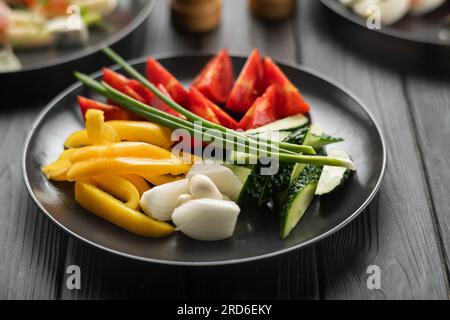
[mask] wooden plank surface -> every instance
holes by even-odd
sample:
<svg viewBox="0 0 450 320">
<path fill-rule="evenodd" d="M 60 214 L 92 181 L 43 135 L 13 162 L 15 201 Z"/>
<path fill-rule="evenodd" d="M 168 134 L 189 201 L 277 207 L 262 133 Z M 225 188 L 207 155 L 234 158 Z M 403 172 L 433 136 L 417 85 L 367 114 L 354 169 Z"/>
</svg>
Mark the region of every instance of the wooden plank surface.
<svg viewBox="0 0 450 320">
<path fill-rule="evenodd" d="M 109 255 L 81 244 L 77 240 L 70 239 L 66 265 L 75 264 L 80 265 L 83 275 L 83 289 L 79 291 L 69 291 L 63 282 L 61 289 L 63 299 L 71 298 L 88 299 L 125 298 L 144 298 L 155 299 L 164 298 L 193 299 L 197 298 L 209 299 L 232 298 L 244 299 L 307 298 L 311 299 L 318 298 L 319 293 L 316 270 L 314 247 L 309 248 L 277 259 L 238 266 L 209 268 L 176 268 L 138 263 Z M 152 15 L 148 24 L 149 35 L 147 39 L 148 44 L 143 53 L 137 55 L 164 53 L 215 52 L 224 47 L 237 54 L 247 54 L 255 47 L 261 48 L 262 53 L 269 54 L 275 58 L 296 61 L 296 54 L 294 24 L 293 20 L 273 25 L 267 25 L 250 17 L 245 0 L 224 1 L 224 20 L 220 29 L 209 34 L 197 36 L 184 34 L 173 27 L 170 23 L 170 14 L 166 3 L 162 0 Z"/>
<path fill-rule="evenodd" d="M 23 182 L 21 162 L 24 142 L 28 130 L 39 109 L 28 109 L 23 106 L 17 106 L 13 109 L 3 105 L 0 111 L 0 249 L 0 300 L 9 299 L 54 299 L 58 297 L 58 291 L 61 272 L 60 266 L 64 261 L 67 236 L 40 213 L 30 198 Z"/>
<path fill-rule="evenodd" d="M 135 57 L 156 53 L 214 52 L 225 46 L 233 53 L 247 55 L 254 46 L 278 60 L 302 63 L 319 70 L 344 84 L 364 100 L 382 126 L 389 148 L 389 163 L 387 175 L 380 193 L 366 212 L 343 230 L 318 245 L 272 260 L 230 267 L 208 268 L 179 268 L 146 264 L 107 254 L 66 236 L 44 217 L 30 200 L 23 184 L 20 161 L 26 131 L 42 104 L 32 108 L 15 107 L 0 110 L 0 231 L 0 299 L 51 299 L 55 298 L 70 299 L 144 298 L 213 299 L 221 298 L 256 299 L 278 298 L 283 299 L 398 299 L 413 298 L 448 299 L 448 284 L 445 261 L 448 269 L 450 252 L 450 219 L 448 213 L 449 168 L 448 153 L 450 143 L 447 138 L 450 119 L 447 110 L 450 101 L 449 80 L 400 73 L 364 59 L 336 41 L 317 0 L 301 0 L 296 19 L 268 25 L 250 16 L 245 0 L 226 0 L 224 10 L 224 22 L 219 30 L 203 36 L 186 35 L 171 26 L 166 1 L 160 1 L 149 22 L 146 42 L 141 52 L 136 51 Z M 81 266 L 82 290 L 70 292 L 66 287 L 66 267 L 73 264 Z M 382 290 L 374 291 L 366 289 L 367 267 L 375 264 L 381 268 Z"/>
<path fill-rule="evenodd" d="M 381 298 L 388 299 L 422 298 L 439 299 L 448 297 L 446 276 L 442 264 L 439 240 L 435 232 L 432 209 L 428 192 L 426 177 L 422 169 L 421 159 L 407 105 L 402 80 L 398 72 L 376 65 L 355 54 L 333 37 L 333 25 L 329 25 L 324 15 L 324 9 L 315 0 L 306 0 L 299 8 L 299 33 L 301 49 L 302 63 L 312 67 L 335 79 L 355 93 L 363 100 L 381 125 L 387 143 L 389 158 L 386 176 L 378 197 L 361 217 L 348 228 L 321 243 L 317 252 L 319 259 L 321 290 L 325 299 L 356 299 L 360 298 L 375 299 Z M 366 284 L 367 277 L 366 270 L 369 265 L 377 265 L 381 268 L 382 290 L 368 290 Z"/>
<path fill-rule="evenodd" d="M 425 74 L 411 74 L 405 76 L 405 90 L 411 113 L 420 151 L 424 164 L 423 169 L 428 180 L 430 191 L 430 201 L 435 219 L 435 226 L 440 235 L 439 240 L 444 252 L 444 261 L 448 280 L 450 267 L 450 159 L 450 115 L 449 111 L 450 103 L 450 75 L 437 77 L 431 73 Z"/>
</svg>

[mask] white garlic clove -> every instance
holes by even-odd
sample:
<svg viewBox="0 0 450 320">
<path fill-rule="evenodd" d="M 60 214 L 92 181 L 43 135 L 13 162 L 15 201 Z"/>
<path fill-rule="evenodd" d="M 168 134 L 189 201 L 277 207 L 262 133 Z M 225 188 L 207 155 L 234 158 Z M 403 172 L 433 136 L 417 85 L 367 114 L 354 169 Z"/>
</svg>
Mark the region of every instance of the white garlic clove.
<svg viewBox="0 0 450 320">
<path fill-rule="evenodd" d="M 145 214 L 155 219 L 162 221 L 170 221 L 172 214 L 176 207 L 178 198 L 182 195 L 189 192 L 189 181 L 187 178 L 155 187 L 143 194 L 140 201 L 140 207 Z"/>
<path fill-rule="evenodd" d="M 230 169 L 226 167 L 219 164 L 194 164 L 186 176 L 191 179 L 193 177 L 197 175 L 204 175 L 210 178 L 220 191 L 224 195 L 228 196 L 231 200 L 236 200 L 242 188 L 242 183 Z"/>
<path fill-rule="evenodd" d="M 190 179 L 190 193 L 194 199 L 198 199 L 207 198 L 211 199 L 222 200 L 223 196 L 212 180 L 208 177 L 204 175 L 196 175 Z"/>
<path fill-rule="evenodd" d="M 193 199 L 192 195 L 188 194 L 183 194 L 179 196 L 176 202 L 176 207 L 178 207 L 189 201 Z"/>
<path fill-rule="evenodd" d="M 178 230 L 192 238 L 203 241 L 217 241 L 226 239 L 232 236 L 234 232 L 240 211 L 239 207 L 235 202 L 222 200 L 204 199 L 194 199 L 176 208 L 172 216 L 173 221 Z"/>
</svg>

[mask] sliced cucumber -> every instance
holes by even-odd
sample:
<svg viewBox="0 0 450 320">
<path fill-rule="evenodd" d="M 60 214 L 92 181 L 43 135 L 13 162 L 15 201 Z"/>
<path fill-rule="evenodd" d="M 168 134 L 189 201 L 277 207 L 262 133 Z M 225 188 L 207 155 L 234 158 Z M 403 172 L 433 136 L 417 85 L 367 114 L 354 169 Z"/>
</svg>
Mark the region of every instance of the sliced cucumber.
<svg viewBox="0 0 450 320">
<path fill-rule="evenodd" d="M 305 141 L 305 144 L 307 144 L 311 146 L 316 150 L 320 149 L 327 145 L 335 143 L 341 142 L 344 140 L 341 138 L 337 137 L 333 137 L 324 133 L 324 131 L 320 126 L 316 125 L 311 125 L 311 129 L 309 134 Z"/>
<path fill-rule="evenodd" d="M 327 145 L 336 143 L 344 141 L 342 138 L 334 137 L 324 134 L 321 135 L 311 134 L 311 136 L 308 144 L 317 150 L 318 149 L 322 148 Z"/>
<path fill-rule="evenodd" d="M 281 238 L 285 239 L 296 226 L 301 219 L 314 198 L 315 193 L 321 173 L 323 167 L 311 165 L 307 165 L 298 178 L 291 186 L 287 194 L 287 198 L 282 208 L 281 217 Z"/>
<path fill-rule="evenodd" d="M 301 164 L 296 164 L 280 163 L 278 172 L 275 176 L 266 177 L 266 183 L 263 194 L 261 198 L 262 201 L 266 201 L 270 200 L 273 196 L 278 194 L 289 187 L 292 181 L 295 180 L 303 169 L 305 165 Z M 305 142 L 310 132 L 310 128 L 301 128 L 292 133 L 286 138 L 282 141 L 289 143 L 302 145 Z"/>
<path fill-rule="evenodd" d="M 267 176 L 260 175 L 261 165 L 257 165 L 256 164 L 246 180 L 240 193 L 237 200 L 238 205 L 242 207 L 259 206 L 263 204 L 262 198 L 264 194 L 265 186 L 267 182 Z"/>
<path fill-rule="evenodd" d="M 329 194 L 335 191 L 341 187 L 349 178 L 352 172 L 353 171 L 343 168 L 337 167 L 325 166 L 320 177 L 315 195 L 324 195 Z M 350 160 L 349 155 L 343 151 L 339 150 L 332 150 L 328 152 L 329 156 L 337 158 L 346 159 Z"/>
<path fill-rule="evenodd" d="M 249 130 L 245 133 L 252 134 L 256 134 L 264 132 L 277 131 L 292 131 L 305 126 L 309 123 L 309 119 L 305 116 L 301 114 L 300 114 L 278 120 L 273 122 L 269 124 L 255 129 Z"/>
<path fill-rule="evenodd" d="M 232 165 L 223 165 L 226 167 L 230 169 L 242 183 L 244 185 L 247 180 L 252 171 L 252 169 L 248 167 L 244 166 Z"/>
<path fill-rule="evenodd" d="M 288 131 L 273 131 L 269 132 L 263 132 L 252 135 L 256 138 L 264 138 L 269 139 L 273 141 L 277 141 L 280 142 L 285 140 L 292 132 Z"/>
<path fill-rule="evenodd" d="M 273 176 L 265 176 L 261 175 L 262 166 L 260 164 L 255 165 L 251 173 L 245 183 L 238 198 L 238 204 L 241 206 L 261 206 L 280 191 L 289 187 L 292 172 L 296 165 L 292 164 L 281 163 L 277 174 Z M 301 128 L 290 134 L 284 141 L 289 143 L 302 144 L 309 131 L 309 128 Z"/>
</svg>

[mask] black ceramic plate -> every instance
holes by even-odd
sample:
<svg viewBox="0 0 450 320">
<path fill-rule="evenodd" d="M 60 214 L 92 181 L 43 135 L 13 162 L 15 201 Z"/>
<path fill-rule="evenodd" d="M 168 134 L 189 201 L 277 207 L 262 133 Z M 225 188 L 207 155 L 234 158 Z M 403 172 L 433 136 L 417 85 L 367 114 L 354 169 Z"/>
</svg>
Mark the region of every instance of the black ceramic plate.
<svg viewBox="0 0 450 320">
<path fill-rule="evenodd" d="M 307 212 L 299 225 L 285 241 L 279 239 L 279 223 L 277 215 L 267 210 L 259 210 L 255 212 L 245 211 L 241 213 L 235 234 L 231 239 L 219 242 L 209 243 L 192 240 L 180 233 L 161 239 L 150 239 L 139 237 L 122 230 L 82 209 L 74 200 L 74 186 L 70 183 L 56 183 L 48 181 L 40 171 L 42 166 L 55 160 L 63 150 L 63 141 L 75 130 L 79 130 L 83 125 L 76 103 L 77 94 L 90 96 L 90 92 L 78 84 L 71 87 L 56 98 L 40 115 L 33 126 L 26 144 L 23 161 L 25 182 L 34 201 L 50 219 L 67 232 L 99 248 L 121 255 L 141 260 L 168 264 L 189 265 L 212 265 L 237 263 L 272 257 L 307 245 L 327 237 L 344 226 L 359 214 L 371 201 L 380 187 L 386 164 L 386 151 L 383 138 L 377 125 L 360 101 L 350 93 L 331 81 L 310 70 L 296 66 L 281 65 L 287 75 L 302 91 L 312 107 L 311 115 L 314 122 L 323 126 L 328 133 L 343 137 L 346 141 L 335 147 L 349 151 L 358 168 L 357 174 L 336 194 L 315 201 Z M 204 56 L 161 57 L 160 62 L 170 70 L 187 86 L 210 57 Z M 233 57 L 235 70 L 240 70 L 245 62 L 244 58 Z M 139 70 L 144 71 L 144 59 L 133 63 Z"/>
<path fill-rule="evenodd" d="M 322 0 L 320 1 L 334 13 L 344 20 L 339 22 L 339 27 L 334 31 L 340 31 L 343 39 L 350 45 L 373 55 L 382 54 L 384 58 L 396 63 L 403 62 L 433 64 L 450 69 L 450 28 L 446 28 L 444 22 L 445 17 L 450 14 L 450 1 L 448 1 L 442 6 L 429 14 L 417 17 L 408 15 L 398 22 L 389 26 L 383 26 L 379 29 L 371 30 L 366 27 L 366 20 L 358 16 L 345 6 L 341 4 L 339 0 Z"/>
<path fill-rule="evenodd" d="M 117 44 L 115 48 L 122 53 L 131 43 L 124 43 L 132 32 L 137 30 L 149 15 L 155 5 L 155 0 L 120 0 L 117 8 L 112 14 L 105 18 L 105 28 L 91 28 L 89 42 L 84 46 L 65 48 L 56 48 L 52 47 L 30 50 L 15 50 L 16 54 L 23 65 L 23 69 L 18 71 L 0 73 L 0 85 L 8 88 L 12 98 L 20 98 L 20 93 L 26 88 L 28 95 L 35 99 L 44 95 L 49 92 L 56 93 L 69 85 L 72 81 L 70 74 L 73 69 L 82 69 L 90 73 L 96 70 L 92 68 L 103 55 L 97 55 L 101 48 Z M 38 82 L 37 79 L 50 79 L 46 82 Z M 58 77 L 58 82 L 50 80 Z"/>
</svg>

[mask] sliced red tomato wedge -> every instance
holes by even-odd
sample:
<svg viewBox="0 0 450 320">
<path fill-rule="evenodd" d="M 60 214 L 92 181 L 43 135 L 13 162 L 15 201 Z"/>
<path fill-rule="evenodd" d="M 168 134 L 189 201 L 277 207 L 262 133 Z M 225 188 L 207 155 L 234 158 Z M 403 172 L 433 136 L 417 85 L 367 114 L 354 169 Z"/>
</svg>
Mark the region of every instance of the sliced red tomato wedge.
<svg viewBox="0 0 450 320">
<path fill-rule="evenodd" d="M 149 58 L 147 62 L 146 73 L 148 80 L 157 86 L 157 85 L 162 84 L 166 88 L 170 95 L 176 102 L 182 106 L 186 107 L 188 105 L 189 99 L 188 93 L 177 79 L 165 68 L 158 62 L 152 58 Z"/>
<path fill-rule="evenodd" d="M 186 119 L 186 117 L 175 110 L 166 104 L 166 103 L 156 96 L 153 97 L 153 102 L 152 102 L 155 107 L 165 112 L 183 119 Z M 161 92 L 172 100 L 174 100 L 173 99 L 167 89 L 161 84 L 160 83 L 157 87 Z"/>
<path fill-rule="evenodd" d="M 135 80 L 131 80 L 124 76 L 112 70 L 107 68 L 103 68 L 103 80 L 112 87 L 117 90 L 129 96 L 134 99 L 144 103 L 146 102 L 145 98 L 140 95 L 140 94 L 129 84 Z M 139 84 L 140 86 L 139 82 L 135 81 Z"/>
<path fill-rule="evenodd" d="M 243 130 L 248 130 L 260 127 L 275 121 L 278 119 L 276 112 L 278 90 L 276 85 L 271 85 L 261 97 L 257 98 L 252 106 L 244 116 L 239 123 L 238 127 Z"/>
<path fill-rule="evenodd" d="M 199 116 L 204 119 L 217 124 L 221 125 L 221 123 L 214 111 L 210 106 L 207 99 L 196 89 L 192 86 L 189 92 L 189 111 Z"/>
<path fill-rule="evenodd" d="M 80 96 L 79 95 L 78 100 L 80 109 L 84 118 L 87 111 L 91 109 L 100 110 L 104 112 L 105 121 L 116 120 L 136 120 L 139 118 L 128 111 L 116 106 L 112 105 L 104 104 L 97 101 L 93 100 Z"/>
<path fill-rule="evenodd" d="M 179 113 L 169 106 L 158 97 L 149 89 L 144 86 L 136 80 L 130 80 L 129 85 L 136 93 L 143 97 L 145 101 L 144 103 L 167 113 L 181 118 L 186 118 Z M 170 95 L 162 84 L 158 84 L 158 89 L 168 97 L 172 99 Z"/>
<path fill-rule="evenodd" d="M 259 50 L 255 48 L 249 57 L 231 92 L 226 105 L 226 108 L 234 112 L 244 113 L 250 108 L 256 99 L 264 92 L 263 73 L 263 66 Z"/>
<path fill-rule="evenodd" d="M 279 99 L 277 107 L 277 114 L 278 118 L 283 118 L 302 113 L 307 113 L 310 108 L 308 104 L 302 96 L 298 89 L 292 83 L 278 66 L 270 58 L 266 57 L 264 60 L 264 76 L 266 85 L 277 85 L 279 89 Z"/>
<path fill-rule="evenodd" d="M 221 49 L 217 55 L 207 63 L 207 64 L 193 82 L 194 87 L 214 103 L 223 104 L 227 102 L 230 93 L 233 87 L 234 82 L 233 65 L 230 57 L 226 49 Z"/>
<path fill-rule="evenodd" d="M 221 108 L 206 97 L 199 91 L 192 87 L 190 91 L 195 90 L 195 91 L 194 95 L 198 105 L 204 106 L 207 109 L 211 109 L 214 113 L 218 120 L 219 120 L 220 124 L 230 129 L 237 129 L 238 125 L 237 121 L 231 117 L 228 113 Z"/>
</svg>

